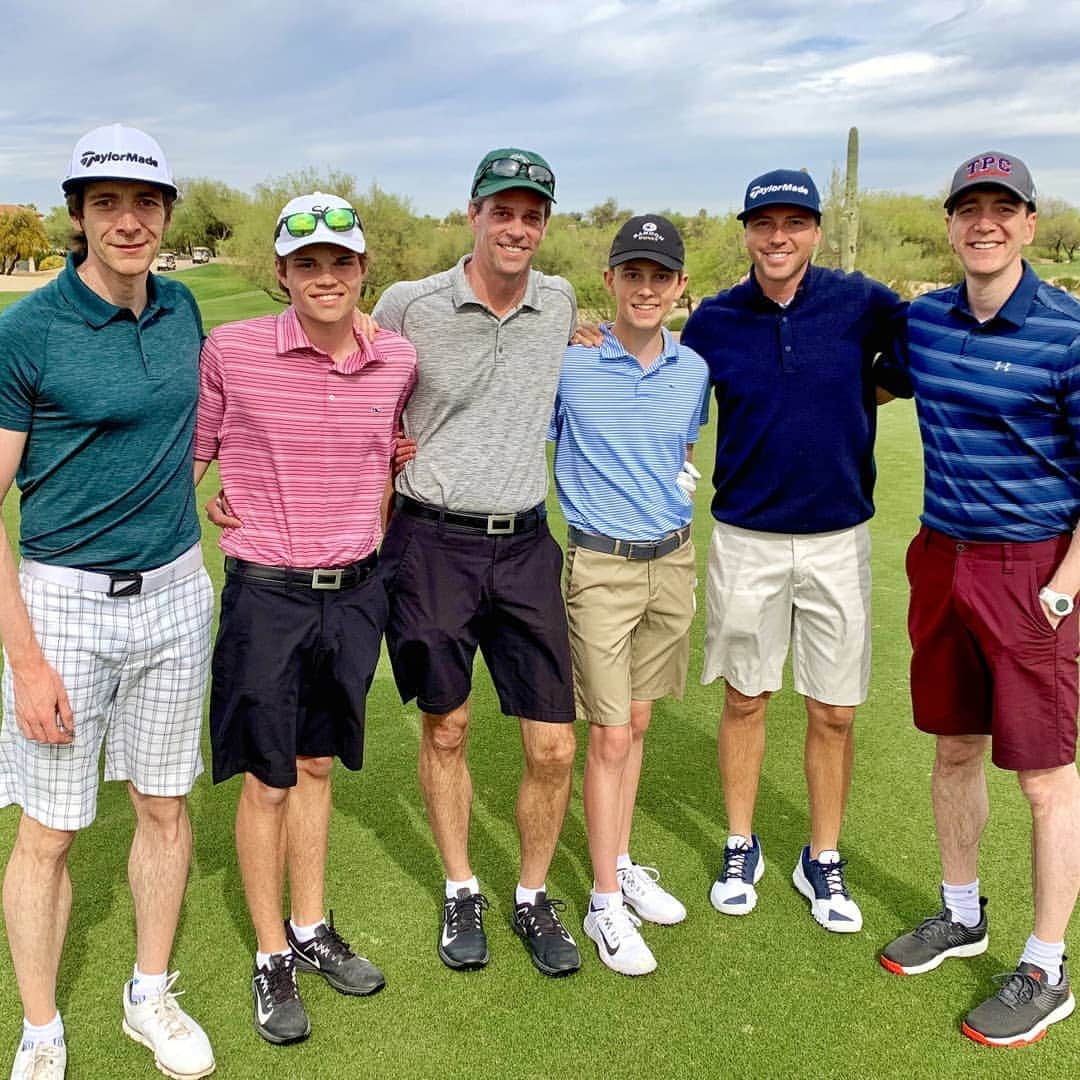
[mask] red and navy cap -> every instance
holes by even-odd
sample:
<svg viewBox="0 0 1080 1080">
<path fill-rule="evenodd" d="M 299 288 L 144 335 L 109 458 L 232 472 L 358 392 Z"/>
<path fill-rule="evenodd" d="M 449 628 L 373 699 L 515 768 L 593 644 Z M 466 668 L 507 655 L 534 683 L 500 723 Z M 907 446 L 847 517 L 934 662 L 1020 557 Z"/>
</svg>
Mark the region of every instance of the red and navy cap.
<svg viewBox="0 0 1080 1080">
<path fill-rule="evenodd" d="M 960 195 L 973 187 L 990 185 L 1004 188 L 1017 196 L 1029 206 L 1033 212 L 1036 208 L 1036 191 L 1033 179 L 1025 163 L 1017 157 L 993 150 L 974 156 L 959 166 L 954 174 L 948 196 L 944 204 L 946 210 L 950 213 Z"/>
</svg>

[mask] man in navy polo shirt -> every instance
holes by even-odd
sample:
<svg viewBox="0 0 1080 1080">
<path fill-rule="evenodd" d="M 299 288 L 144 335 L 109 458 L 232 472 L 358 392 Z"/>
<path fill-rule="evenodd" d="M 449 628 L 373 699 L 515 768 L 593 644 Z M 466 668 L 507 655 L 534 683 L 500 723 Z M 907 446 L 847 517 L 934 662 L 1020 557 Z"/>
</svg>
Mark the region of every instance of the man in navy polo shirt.
<svg viewBox="0 0 1080 1080">
<path fill-rule="evenodd" d="M 653 702 L 669 694 L 681 698 L 685 685 L 696 579 L 694 547 L 689 535 L 696 475 L 688 461 L 708 408 L 708 370 L 701 357 L 674 341 L 662 322 L 686 287 L 683 241 L 674 225 L 660 214 L 631 218 L 614 237 L 604 281 L 618 308 L 597 346 L 572 345 L 564 356 L 550 437 L 556 440 L 554 472 L 558 496 L 569 526 L 565 591 L 578 714 L 590 724 L 583 799 L 595 881 L 584 926 L 605 965 L 621 974 L 638 975 L 654 970 L 657 961 L 638 931 L 640 920 L 669 925 L 685 919 L 685 907 L 658 884 L 659 871 L 634 863 L 629 854 L 632 821 Z"/>
<path fill-rule="evenodd" d="M 957 168 L 946 203 L 948 238 L 965 271 L 961 284 L 914 300 L 909 313 L 909 366 L 924 447 L 925 489 L 922 528 L 909 547 L 911 684 L 915 725 L 937 737 L 931 790 L 943 873 L 943 911 L 888 945 L 880 959 L 887 970 L 908 975 L 933 970 L 947 958 L 980 955 L 988 946 L 988 923 L 978 877 L 979 846 L 989 811 L 984 762 L 987 746 L 997 767 L 1014 771 L 1031 810 L 1034 925 L 1016 969 L 993 996 L 966 1015 L 963 1034 L 983 1044 L 1013 1046 L 1035 1041 L 1076 1007 L 1065 964 L 1064 937 L 1080 887 L 1080 778 L 1076 770 L 1078 617 L 1073 603 L 1080 584 L 1080 470 L 1080 303 L 1042 282 L 1021 256 L 1036 227 L 1036 190 L 1025 164 L 1011 155 L 992 151 L 973 157 Z"/>
<path fill-rule="evenodd" d="M 708 561 L 704 684 L 723 676 L 727 685 L 718 738 L 718 758 L 729 828 L 723 867 L 711 890 L 712 904 L 723 913 L 740 916 L 753 910 L 765 862 L 752 823 L 765 740 L 764 725 L 768 697 L 781 687 L 784 661 L 791 646 L 795 687 L 806 699 L 805 765 L 810 807 L 810 838 L 796 862 L 792 881 L 810 903 L 813 917 L 830 932 L 858 932 L 862 914 L 847 890 L 838 845 L 852 765 L 854 710 L 867 696 L 870 659 L 870 544 L 866 521 L 872 516 L 876 418 L 875 357 L 889 350 L 902 325 L 903 304 L 893 292 L 868 278 L 812 266 L 811 259 L 820 238 L 820 198 L 811 177 L 801 171 L 775 170 L 750 182 L 740 218 L 753 267 L 747 281 L 702 303 L 686 324 L 681 341 L 707 359 L 715 388 L 718 418 L 712 511 L 716 521 Z"/>
</svg>

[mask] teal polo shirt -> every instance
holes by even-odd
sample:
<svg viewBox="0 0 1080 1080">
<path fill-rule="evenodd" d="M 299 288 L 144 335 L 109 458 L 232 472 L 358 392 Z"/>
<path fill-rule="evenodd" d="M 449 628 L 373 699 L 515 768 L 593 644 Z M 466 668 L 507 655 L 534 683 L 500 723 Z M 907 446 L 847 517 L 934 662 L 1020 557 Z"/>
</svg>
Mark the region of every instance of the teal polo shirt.
<svg viewBox="0 0 1080 1080">
<path fill-rule="evenodd" d="M 202 326 L 195 300 L 183 284 L 149 275 L 147 307 L 137 319 L 129 309 L 115 307 L 86 286 L 79 277 L 72 256 L 58 278 L 0 314 L 0 428 L 29 433 L 16 478 L 21 494 L 20 551 L 23 557 L 59 566 L 143 570 L 166 564 L 198 541 L 200 533 L 192 480 L 193 440 Z"/>
</svg>

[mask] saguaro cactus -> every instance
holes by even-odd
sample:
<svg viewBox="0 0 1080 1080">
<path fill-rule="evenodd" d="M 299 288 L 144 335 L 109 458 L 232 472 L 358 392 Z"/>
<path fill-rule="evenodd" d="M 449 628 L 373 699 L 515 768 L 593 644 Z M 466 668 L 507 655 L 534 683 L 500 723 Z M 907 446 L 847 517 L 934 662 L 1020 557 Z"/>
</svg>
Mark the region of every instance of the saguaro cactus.
<svg viewBox="0 0 1080 1080">
<path fill-rule="evenodd" d="M 850 273 L 855 269 L 858 239 L 858 130 L 855 126 L 849 128 L 844 203 L 841 218 L 842 222 L 841 243 L 841 264 L 844 271 Z"/>
</svg>

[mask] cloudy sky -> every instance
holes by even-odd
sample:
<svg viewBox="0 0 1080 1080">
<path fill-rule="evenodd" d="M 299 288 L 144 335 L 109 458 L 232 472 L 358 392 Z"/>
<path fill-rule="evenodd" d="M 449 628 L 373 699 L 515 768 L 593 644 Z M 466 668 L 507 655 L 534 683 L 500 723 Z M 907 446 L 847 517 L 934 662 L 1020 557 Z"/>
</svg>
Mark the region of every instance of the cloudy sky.
<svg viewBox="0 0 1080 1080">
<path fill-rule="evenodd" d="M 242 189 L 305 166 L 339 168 L 411 199 L 417 211 L 441 215 L 465 203 L 474 163 L 491 147 L 514 144 L 543 152 L 557 173 L 559 209 L 583 210 L 613 195 L 625 208 L 724 212 L 739 205 L 748 178 L 773 167 L 807 167 L 822 185 L 844 159 L 847 129 L 857 124 L 862 139 L 861 187 L 937 194 L 962 158 L 986 149 L 1003 149 L 1026 159 L 1041 190 L 1080 205 L 1080 2 L 1066 0 L 913 0 L 904 4 L 874 0 L 593 0 L 401 0 L 303 3 L 274 0 L 188 0 L 183 4 L 158 0 L 36 0 L 5 8 L 0 110 L 0 202 L 35 202 L 42 210 L 56 204 L 71 148 L 82 132 L 117 120 L 143 127 L 161 142 L 178 177 L 210 176 Z"/>
</svg>

